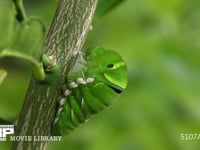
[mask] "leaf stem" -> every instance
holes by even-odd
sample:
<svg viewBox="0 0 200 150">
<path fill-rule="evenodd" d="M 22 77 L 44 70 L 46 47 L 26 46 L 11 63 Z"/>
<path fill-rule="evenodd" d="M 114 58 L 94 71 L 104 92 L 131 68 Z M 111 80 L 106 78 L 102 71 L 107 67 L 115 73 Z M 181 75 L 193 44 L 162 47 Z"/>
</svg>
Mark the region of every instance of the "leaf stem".
<svg viewBox="0 0 200 150">
<path fill-rule="evenodd" d="M 27 18 L 23 4 L 23 0 L 13 0 L 14 3 L 16 8 L 17 14 L 16 19 L 20 22 L 21 22 L 27 19 Z"/>
</svg>

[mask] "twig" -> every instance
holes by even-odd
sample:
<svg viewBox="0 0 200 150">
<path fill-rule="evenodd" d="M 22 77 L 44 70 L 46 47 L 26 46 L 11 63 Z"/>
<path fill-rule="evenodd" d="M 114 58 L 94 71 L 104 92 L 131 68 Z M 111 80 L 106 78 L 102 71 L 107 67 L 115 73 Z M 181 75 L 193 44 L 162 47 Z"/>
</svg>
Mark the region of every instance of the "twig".
<svg viewBox="0 0 200 150">
<path fill-rule="evenodd" d="M 68 72 L 76 57 L 76 55 L 81 49 L 83 45 L 87 35 L 96 6 L 98 0 L 60 0 L 58 4 L 56 13 L 49 31 L 46 42 L 46 54 L 55 58 L 57 63 L 61 64 L 62 70 L 62 77 L 61 82 L 57 85 L 53 86 L 49 86 L 45 84 L 42 84 L 36 81 L 33 76 L 19 117 L 19 121 L 15 132 L 15 135 L 20 136 L 39 136 L 43 135 L 46 136 L 51 134 L 51 126 L 54 119 L 55 114 L 56 110 L 56 101 L 59 94 L 60 85 L 64 80 L 64 75 Z M 12 149 L 17 150 L 42 150 L 46 148 L 46 142 L 38 141 L 17 141 L 13 142 Z"/>
</svg>

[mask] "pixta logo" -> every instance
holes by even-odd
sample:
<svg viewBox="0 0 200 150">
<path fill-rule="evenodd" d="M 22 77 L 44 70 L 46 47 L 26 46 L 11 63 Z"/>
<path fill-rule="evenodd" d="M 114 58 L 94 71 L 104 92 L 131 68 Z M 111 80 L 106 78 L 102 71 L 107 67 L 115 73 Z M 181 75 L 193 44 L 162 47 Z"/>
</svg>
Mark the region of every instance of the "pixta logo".
<svg viewBox="0 0 200 150">
<path fill-rule="evenodd" d="M 6 136 L 9 134 L 14 134 L 14 125 L 0 125 L 0 141 L 6 141 Z"/>
</svg>

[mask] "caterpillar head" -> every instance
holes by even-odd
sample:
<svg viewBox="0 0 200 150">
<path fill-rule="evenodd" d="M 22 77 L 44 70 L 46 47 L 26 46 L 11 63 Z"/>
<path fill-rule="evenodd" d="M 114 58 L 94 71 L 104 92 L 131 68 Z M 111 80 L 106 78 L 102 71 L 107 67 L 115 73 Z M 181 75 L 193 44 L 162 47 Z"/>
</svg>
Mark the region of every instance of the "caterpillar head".
<svg viewBox="0 0 200 150">
<path fill-rule="evenodd" d="M 106 83 L 114 90 L 118 93 L 120 93 L 126 88 L 127 84 L 127 68 L 125 63 L 119 54 L 115 52 L 110 50 L 106 50 L 100 47 L 97 47 L 91 51 L 89 56 L 88 58 L 89 62 L 93 63 L 93 68 L 98 72 L 97 76 L 99 80 L 101 80 Z M 95 67 L 96 65 L 96 69 Z"/>
</svg>

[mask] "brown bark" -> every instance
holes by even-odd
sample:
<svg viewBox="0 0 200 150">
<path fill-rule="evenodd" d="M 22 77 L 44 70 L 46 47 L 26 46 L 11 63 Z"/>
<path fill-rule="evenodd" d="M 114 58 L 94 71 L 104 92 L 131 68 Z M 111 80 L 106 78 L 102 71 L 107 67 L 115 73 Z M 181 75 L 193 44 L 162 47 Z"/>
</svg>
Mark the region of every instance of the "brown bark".
<svg viewBox="0 0 200 150">
<path fill-rule="evenodd" d="M 59 0 L 55 16 L 47 36 L 45 47 L 46 47 L 45 53 L 49 56 L 53 56 L 56 60 L 57 63 L 61 64 L 62 70 L 62 76 L 61 83 L 64 79 L 64 75 L 68 72 L 76 57 L 76 55 L 81 49 L 83 45 L 86 38 L 97 3 L 97 0 Z M 19 118 L 16 130 L 15 131 L 15 135 L 20 136 L 46 136 L 51 134 L 51 126 L 54 119 L 55 114 L 56 110 L 56 104 L 57 98 L 59 94 L 59 86 L 51 86 L 44 84 L 42 84 L 34 79 L 33 77 L 30 84 Z M 37 141 L 18 141 L 13 143 L 12 148 L 14 150 L 39 150 L 46 149 L 47 142 Z"/>
</svg>

